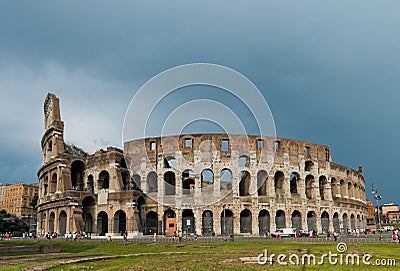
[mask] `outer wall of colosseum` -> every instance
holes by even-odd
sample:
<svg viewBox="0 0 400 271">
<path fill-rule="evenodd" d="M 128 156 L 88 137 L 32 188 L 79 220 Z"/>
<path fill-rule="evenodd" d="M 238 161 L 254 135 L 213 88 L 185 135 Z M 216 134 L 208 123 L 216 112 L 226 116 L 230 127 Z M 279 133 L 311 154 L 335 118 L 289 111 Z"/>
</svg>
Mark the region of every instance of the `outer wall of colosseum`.
<svg viewBox="0 0 400 271">
<path fill-rule="evenodd" d="M 112 147 L 89 154 L 75 146 L 64 143 L 64 124 L 61 119 L 59 101 L 55 95 L 49 94 L 44 103 L 45 129 L 41 143 L 43 154 L 42 165 L 38 172 L 40 186 L 38 208 L 38 233 L 55 232 L 62 234 L 72 231 L 91 232 L 93 236 L 119 235 L 126 230 L 129 235 L 152 234 L 171 234 L 176 230 L 185 230 L 190 233 L 196 230 L 200 234 L 224 234 L 262 235 L 267 231 L 273 232 L 276 228 L 289 227 L 306 230 L 314 229 L 318 232 L 364 228 L 366 216 L 365 184 L 361 166 L 357 171 L 337 164 L 332 161 L 329 147 L 290 139 L 273 139 L 263 137 L 213 134 L 185 135 L 173 137 L 151 138 L 127 142 L 124 149 L 130 154 L 126 162 L 122 150 Z"/>
<path fill-rule="evenodd" d="M 267 231 L 273 232 L 276 228 L 289 227 L 306 230 L 314 229 L 320 232 L 361 228 L 365 228 L 366 210 L 365 184 L 361 166 L 357 171 L 337 164 L 331 161 L 330 147 L 296 140 L 279 138 L 272 141 L 266 137 L 214 134 L 195 134 L 130 141 L 125 144 L 125 151 L 129 154 L 130 160 L 129 167 L 136 180 L 140 180 L 142 190 L 160 203 L 147 208 L 146 212 L 158 220 L 158 231 L 170 233 L 177 229 L 192 232 L 196 229 L 199 233 L 206 234 L 213 231 L 217 234 L 225 233 L 262 235 Z M 205 202 L 216 202 L 209 206 L 203 206 Z M 270 165 L 272 156 L 276 157 Z"/>
</svg>

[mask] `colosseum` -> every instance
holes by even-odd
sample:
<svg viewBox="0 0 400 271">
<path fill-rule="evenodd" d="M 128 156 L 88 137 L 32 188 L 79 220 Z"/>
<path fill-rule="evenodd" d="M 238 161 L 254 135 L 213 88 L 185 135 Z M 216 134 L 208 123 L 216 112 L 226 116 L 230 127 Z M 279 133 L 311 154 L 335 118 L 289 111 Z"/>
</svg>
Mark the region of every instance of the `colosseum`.
<svg viewBox="0 0 400 271">
<path fill-rule="evenodd" d="M 59 100 L 54 94 L 48 94 L 44 104 L 45 130 L 41 143 L 43 154 L 43 161 L 38 173 L 40 184 L 40 196 L 38 204 L 38 234 L 57 232 L 61 234 L 72 231 L 90 232 L 93 236 L 116 236 L 127 230 L 129 236 L 152 234 L 172 235 L 174 231 L 181 230 L 190 234 L 196 232 L 203 235 L 217 234 L 252 235 L 262 235 L 280 228 L 291 227 L 297 231 L 314 229 L 319 233 L 365 228 L 367 211 L 366 205 L 365 182 L 361 165 L 357 170 L 333 163 L 329 146 L 282 138 L 271 138 L 259 136 L 215 134 L 190 134 L 133 140 L 124 143 L 125 157 L 122 150 L 112 147 L 89 154 L 77 147 L 64 142 L 64 126 L 60 114 Z"/>
</svg>

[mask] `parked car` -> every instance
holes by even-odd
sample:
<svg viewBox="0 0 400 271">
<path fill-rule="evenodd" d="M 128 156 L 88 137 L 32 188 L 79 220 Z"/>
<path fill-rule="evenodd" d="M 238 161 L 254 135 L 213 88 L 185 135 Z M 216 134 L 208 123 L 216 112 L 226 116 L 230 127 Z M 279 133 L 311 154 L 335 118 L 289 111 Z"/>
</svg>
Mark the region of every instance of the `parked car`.
<svg viewBox="0 0 400 271">
<path fill-rule="evenodd" d="M 277 238 L 278 236 L 281 237 L 294 237 L 295 235 L 295 231 L 291 228 L 279 228 L 281 229 L 277 229 L 273 234 L 272 232 L 271 236 Z"/>
</svg>

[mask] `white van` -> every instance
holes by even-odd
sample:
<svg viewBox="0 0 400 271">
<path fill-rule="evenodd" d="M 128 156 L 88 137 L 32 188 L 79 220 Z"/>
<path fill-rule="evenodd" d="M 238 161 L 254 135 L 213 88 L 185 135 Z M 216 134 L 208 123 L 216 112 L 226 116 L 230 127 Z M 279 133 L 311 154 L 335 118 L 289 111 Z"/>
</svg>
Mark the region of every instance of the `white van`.
<svg viewBox="0 0 400 271">
<path fill-rule="evenodd" d="M 279 234 L 279 237 L 294 237 L 295 235 L 295 231 L 291 228 L 279 228 L 281 229 L 277 229 L 274 233 L 271 234 L 272 237 L 277 237 Z"/>
</svg>

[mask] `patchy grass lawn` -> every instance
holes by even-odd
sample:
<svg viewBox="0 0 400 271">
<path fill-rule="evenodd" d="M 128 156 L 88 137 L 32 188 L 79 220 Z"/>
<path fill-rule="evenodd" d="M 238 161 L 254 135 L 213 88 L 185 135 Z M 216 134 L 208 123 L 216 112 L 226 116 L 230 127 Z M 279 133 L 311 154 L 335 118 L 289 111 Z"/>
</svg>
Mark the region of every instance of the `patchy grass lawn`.
<svg viewBox="0 0 400 271">
<path fill-rule="evenodd" d="M 7 263 L 7 255 L 0 255 L 1 262 L 0 270 L 21 270 L 28 267 L 39 266 L 48 267 L 48 270 L 168 270 L 264 270 L 268 269 L 277 270 L 333 270 L 400 270 L 400 244 L 347 244 L 348 248 L 347 253 L 357 254 L 360 258 L 360 265 L 342 265 L 338 264 L 334 265 L 329 264 L 329 260 L 326 256 L 323 267 L 319 265 L 309 265 L 301 266 L 291 265 L 288 258 L 292 254 L 296 254 L 300 259 L 304 253 L 316 255 L 316 262 L 320 261 L 322 254 L 337 253 L 336 243 L 306 243 L 286 242 L 282 240 L 277 242 L 238 242 L 192 243 L 133 243 L 103 242 L 38 242 L 34 245 L 44 245 L 52 244 L 61 246 L 61 253 L 45 255 L 41 254 L 17 255 Z M 266 248 L 269 255 L 282 253 L 288 256 L 284 261 L 290 263 L 286 266 L 279 265 L 274 257 L 274 264 L 260 265 L 254 262 L 255 257 L 263 253 Z M 395 259 L 397 266 L 389 266 L 385 267 L 373 265 L 367 266 L 362 263 L 362 258 L 365 253 L 371 254 L 370 264 L 375 264 L 377 259 Z M 103 256 L 112 258 L 73 263 L 66 263 L 69 261 L 95 258 Z M 4 241 L 8 244 L 32 244 L 32 242 L 12 241 Z M 246 257 L 253 257 L 253 263 L 244 263 L 240 259 Z M 17 263 L 19 258 L 29 262 Z M 293 255 L 292 261 L 297 260 Z M 343 257 L 347 256 L 346 252 Z"/>
</svg>

